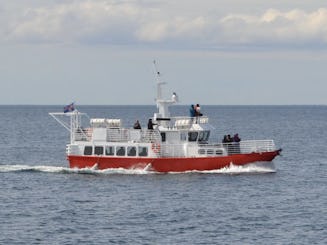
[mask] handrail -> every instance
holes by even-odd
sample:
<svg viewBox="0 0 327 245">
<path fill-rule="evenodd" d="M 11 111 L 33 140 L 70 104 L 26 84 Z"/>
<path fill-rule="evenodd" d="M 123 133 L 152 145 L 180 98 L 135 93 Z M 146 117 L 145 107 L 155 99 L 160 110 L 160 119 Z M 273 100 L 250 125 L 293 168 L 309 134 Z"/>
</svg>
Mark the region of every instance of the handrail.
<svg viewBox="0 0 327 245">
<path fill-rule="evenodd" d="M 210 144 L 204 144 L 199 146 L 202 148 L 210 148 L 214 147 L 227 149 L 226 150 L 229 155 L 230 154 L 250 153 L 257 152 L 267 152 L 276 150 L 276 148 L 275 144 L 273 140 L 243 140 L 245 141 L 237 142 L 226 143 Z"/>
<path fill-rule="evenodd" d="M 137 142 L 141 143 L 152 142 L 161 142 L 161 136 L 159 131 L 157 130 L 150 130 L 144 129 L 140 130 L 136 129 L 114 128 L 107 128 L 106 131 L 106 137 L 105 137 L 107 142 Z M 93 140 L 92 135 L 93 131 L 98 129 L 96 128 L 86 128 L 82 130 L 80 129 L 75 131 L 75 141 L 91 141 Z"/>
<path fill-rule="evenodd" d="M 224 156 L 236 154 L 240 154 L 259 153 L 275 151 L 276 149 L 275 145 L 273 140 L 247 140 L 236 143 L 238 142 L 228 143 L 206 144 L 198 144 L 190 142 L 185 144 L 162 144 L 161 146 L 160 155 L 166 157 L 183 157 L 187 156 L 202 157 Z"/>
</svg>

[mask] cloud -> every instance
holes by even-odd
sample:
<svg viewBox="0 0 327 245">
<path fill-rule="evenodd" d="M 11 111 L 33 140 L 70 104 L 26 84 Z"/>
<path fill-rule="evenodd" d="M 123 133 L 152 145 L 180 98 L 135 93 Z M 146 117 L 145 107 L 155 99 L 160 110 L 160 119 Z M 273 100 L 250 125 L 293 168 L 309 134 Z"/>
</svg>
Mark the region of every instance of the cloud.
<svg viewBox="0 0 327 245">
<path fill-rule="evenodd" d="M 208 14 L 192 15 L 181 12 L 175 13 L 171 12 L 168 6 L 159 1 L 153 3 L 138 1 L 83 1 L 63 2 L 46 6 L 23 7 L 18 10 L 1 8 L 0 23 L 3 27 L 0 35 L 1 42 L 47 42 L 70 43 L 89 43 L 162 45 L 167 45 L 174 47 L 210 48 L 215 47 L 236 47 L 245 45 L 260 46 L 283 45 L 287 46 L 294 45 L 306 45 L 311 46 L 327 44 L 327 9 L 323 7 L 311 12 L 298 9 L 283 12 L 276 9 L 269 9 L 261 13 L 249 14 L 226 14 L 221 16 L 208 9 Z"/>
<path fill-rule="evenodd" d="M 28 41 L 63 42 L 79 42 L 85 39 L 93 39 L 99 36 L 106 36 L 114 40 L 118 40 L 122 37 L 127 38 L 134 38 L 130 31 L 137 27 L 135 21 L 141 13 L 138 12 L 143 10 L 139 7 L 132 4 L 114 4 L 105 1 L 101 2 L 83 1 L 66 4 L 61 4 L 56 6 L 48 7 L 31 8 L 25 9 L 21 16 L 18 16 L 18 21 L 16 20 L 10 33 L 7 37 L 8 40 Z"/>
<path fill-rule="evenodd" d="M 270 9 L 261 15 L 256 16 L 244 15 L 229 15 L 220 20 L 220 25 L 223 31 L 222 37 L 225 42 L 232 42 L 240 44 L 244 43 L 247 44 L 266 43 L 273 44 L 311 44 L 322 43 L 327 44 L 327 9 L 321 8 L 313 12 L 309 13 L 304 11 L 295 9 L 287 12 L 282 12 L 275 9 Z"/>
</svg>

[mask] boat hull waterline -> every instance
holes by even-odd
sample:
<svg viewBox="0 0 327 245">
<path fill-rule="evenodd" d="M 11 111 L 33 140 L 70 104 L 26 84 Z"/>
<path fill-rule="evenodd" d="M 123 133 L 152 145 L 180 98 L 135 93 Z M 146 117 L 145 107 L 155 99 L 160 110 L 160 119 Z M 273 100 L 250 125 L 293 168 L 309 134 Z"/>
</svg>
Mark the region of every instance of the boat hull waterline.
<svg viewBox="0 0 327 245">
<path fill-rule="evenodd" d="M 146 168 L 151 171 L 160 172 L 174 172 L 197 171 L 201 171 L 214 170 L 229 167 L 231 164 L 240 166 L 257 162 L 270 162 L 281 153 L 281 149 L 269 152 L 238 154 L 220 157 L 181 157 L 159 158 L 121 157 L 90 156 L 69 155 L 67 158 L 70 164 L 70 168 L 93 168 L 95 165 L 98 170 L 117 168 L 132 169 L 144 169 Z"/>
</svg>

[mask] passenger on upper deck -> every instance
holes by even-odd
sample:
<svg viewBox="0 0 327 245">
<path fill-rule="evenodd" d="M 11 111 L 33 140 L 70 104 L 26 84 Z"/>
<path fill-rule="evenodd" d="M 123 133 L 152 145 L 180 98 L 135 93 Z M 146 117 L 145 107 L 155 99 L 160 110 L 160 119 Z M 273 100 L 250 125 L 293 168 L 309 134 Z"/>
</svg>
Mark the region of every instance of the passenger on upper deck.
<svg viewBox="0 0 327 245">
<path fill-rule="evenodd" d="M 201 116 L 204 115 L 200 112 L 200 108 L 201 109 L 199 104 L 196 104 L 195 109 L 195 116 Z"/>
<path fill-rule="evenodd" d="M 136 129 L 141 129 L 141 126 L 138 120 L 134 123 L 134 124 L 133 128 Z"/>
<path fill-rule="evenodd" d="M 153 120 L 151 119 L 149 119 L 148 122 L 148 130 L 153 130 L 153 128 L 154 130 L 153 125 L 157 125 L 151 121 Z"/>
<path fill-rule="evenodd" d="M 234 153 L 238 154 L 239 152 L 240 154 L 240 143 L 238 143 L 242 140 L 239 138 L 239 136 L 237 132 L 233 137 L 234 146 L 233 144 L 234 149 Z"/>
<path fill-rule="evenodd" d="M 233 140 L 229 134 L 228 135 L 224 135 L 224 139 L 223 137 L 222 143 L 232 143 L 233 141 Z"/>
<path fill-rule="evenodd" d="M 238 133 L 236 133 L 233 137 L 233 142 L 240 142 L 241 140 L 239 137 Z"/>
<path fill-rule="evenodd" d="M 193 103 L 190 107 L 190 117 L 195 117 L 196 113 Z"/>
</svg>

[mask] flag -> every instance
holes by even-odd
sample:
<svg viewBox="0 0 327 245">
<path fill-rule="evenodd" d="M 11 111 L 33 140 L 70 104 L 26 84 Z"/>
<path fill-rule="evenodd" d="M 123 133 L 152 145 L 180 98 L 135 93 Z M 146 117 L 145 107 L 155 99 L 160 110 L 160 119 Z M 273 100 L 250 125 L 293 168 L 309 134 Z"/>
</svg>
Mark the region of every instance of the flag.
<svg viewBox="0 0 327 245">
<path fill-rule="evenodd" d="M 75 110 L 74 105 L 74 103 L 72 103 L 70 104 L 65 106 L 64 109 L 64 113 L 71 112 Z"/>
</svg>

